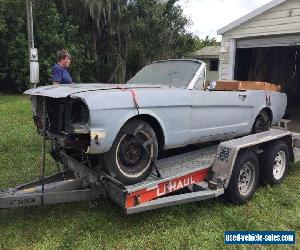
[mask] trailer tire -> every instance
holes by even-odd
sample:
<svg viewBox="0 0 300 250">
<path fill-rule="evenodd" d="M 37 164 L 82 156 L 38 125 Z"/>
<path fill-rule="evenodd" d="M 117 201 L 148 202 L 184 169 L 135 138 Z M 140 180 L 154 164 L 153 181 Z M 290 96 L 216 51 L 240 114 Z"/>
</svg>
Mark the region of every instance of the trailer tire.
<svg viewBox="0 0 300 250">
<path fill-rule="evenodd" d="M 226 201 L 235 204 L 245 204 L 251 199 L 255 192 L 257 188 L 259 180 L 259 165 L 258 158 L 255 152 L 247 150 L 242 152 L 238 155 L 233 168 L 231 178 L 228 186 L 224 192 L 224 197 Z"/>
<path fill-rule="evenodd" d="M 158 144 L 155 132 L 151 126 L 145 121 L 138 119 L 132 119 L 123 126 L 116 137 L 110 150 L 103 155 L 103 162 L 104 168 L 111 176 L 124 184 L 133 184 L 141 181 L 147 178 L 150 174 L 157 159 L 158 153 Z M 142 144 L 151 141 L 151 143 L 146 145 L 144 148 Z"/>
<path fill-rule="evenodd" d="M 268 184 L 272 186 L 281 184 L 285 178 L 288 172 L 288 166 L 290 159 L 290 153 L 289 148 L 286 142 L 280 140 L 273 143 L 268 144 L 264 150 L 261 161 L 261 180 L 263 184 Z"/>
</svg>

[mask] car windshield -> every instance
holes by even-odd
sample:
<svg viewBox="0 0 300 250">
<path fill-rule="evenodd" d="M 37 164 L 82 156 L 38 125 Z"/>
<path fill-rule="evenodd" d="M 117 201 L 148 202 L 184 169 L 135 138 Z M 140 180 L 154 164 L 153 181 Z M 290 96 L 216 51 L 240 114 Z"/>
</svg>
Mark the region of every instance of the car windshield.
<svg viewBox="0 0 300 250">
<path fill-rule="evenodd" d="M 173 60 L 168 61 L 163 61 L 150 64 L 141 69 L 134 77 L 127 82 L 127 84 L 142 84 L 159 85 L 163 85 L 175 87 L 186 87 L 193 77 L 198 68 L 200 67 L 201 63 L 196 61 L 180 60 Z"/>
</svg>

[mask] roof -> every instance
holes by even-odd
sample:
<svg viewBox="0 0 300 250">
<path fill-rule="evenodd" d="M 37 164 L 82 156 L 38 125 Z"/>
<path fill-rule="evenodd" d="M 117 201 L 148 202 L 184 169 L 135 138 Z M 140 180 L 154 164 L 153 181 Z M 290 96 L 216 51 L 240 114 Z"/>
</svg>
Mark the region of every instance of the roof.
<svg viewBox="0 0 300 250">
<path fill-rule="evenodd" d="M 224 33 L 233 29 L 244 23 L 253 18 L 265 12 L 270 9 L 287 1 L 288 0 L 274 0 L 266 4 L 261 7 L 256 9 L 248 14 L 236 20 L 222 28 L 217 31 L 217 34 L 220 35 L 224 34 Z"/>
<path fill-rule="evenodd" d="M 202 61 L 197 59 L 191 58 L 186 58 L 180 59 L 180 58 L 178 59 L 168 59 L 155 61 L 150 63 L 151 64 L 163 62 L 170 61 L 190 61 L 198 63 L 203 63 Z"/>
<path fill-rule="evenodd" d="M 206 56 L 214 56 L 219 57 L 220 52 L 220 48 L 222 47 L 219 46 L 209 46 L 205 47 L 193 53 L 193 56 L 205 57 Z"/>
</svg>

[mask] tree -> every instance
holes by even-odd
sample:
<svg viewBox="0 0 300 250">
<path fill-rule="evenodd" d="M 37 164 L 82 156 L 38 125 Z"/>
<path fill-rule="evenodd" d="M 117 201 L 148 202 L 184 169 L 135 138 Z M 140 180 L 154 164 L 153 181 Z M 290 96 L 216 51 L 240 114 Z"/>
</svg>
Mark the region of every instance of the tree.
<svg viewBox="0 0 300 250">
<path fill-rule="evenodd" d="M 50 84 L 51 69 L 55 61 L 56 52 L 61 49 L 66 49 L 72 54 L 72 61 L 71 74 L 75 82 L 114 82 L 123 83 L 147 63 L 156 60 L 169 58 L 182 57 L 195 50 L 196 38 L 185 30 L 190 21 L 183 15 L 181 7 L 177 4 L 177 0 L 61 0 L 34 0 L 34 24 L 35 44 L 39 51 L 40 73 L 41 85 Z M 22 91 L 29 87 L 29 75 L 25 0 L 0 0 L 0 42 L 1 46 L 0 71 L 0 90 Z"/>
<path fill-rule="evenodd" d="M 193 36 L 185 30 L 190 21 L 183 15 L 181 7 L 177 5 L 175 0 L 164 1 L 146 0 L 137 0 L 132 2 L 130 9 L 134 16 L 133 45 L 127 60 L 128 70 L 128 76 L 131 76 L 138 70 L 146 64 L 156 60 L 181 57 L 193 51 L 195 45 Z"/>
<path fill-rule="evenodd" d="M 210 38 L 209 36 L 206 36 L 205 39 L 202 39 L 198 37 L 195 37 L 195 44 L 196 50 L 199 50 L 205 47 L 210 46 L 216 46 L 220 45 L 219 41 L 218 43 L 215 37 Z"/>
</svg>

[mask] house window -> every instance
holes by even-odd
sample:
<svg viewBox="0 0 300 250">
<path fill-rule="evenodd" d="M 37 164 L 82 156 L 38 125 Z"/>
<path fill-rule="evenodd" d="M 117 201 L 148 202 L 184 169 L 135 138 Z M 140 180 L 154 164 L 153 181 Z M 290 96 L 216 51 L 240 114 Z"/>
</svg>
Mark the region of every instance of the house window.
<svg viewBox="0 0 300 250">
<path fill-rule="evenodd" d="M 210 61 L 210 65 L 209 70 L 212 71 L 218 71 L 219 67 L 219 60 L 217 59 L 211 59 Z"/>
</svg>

